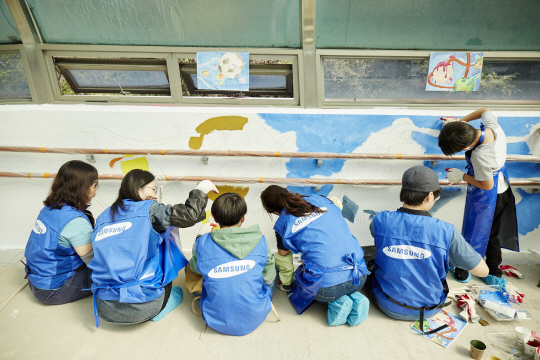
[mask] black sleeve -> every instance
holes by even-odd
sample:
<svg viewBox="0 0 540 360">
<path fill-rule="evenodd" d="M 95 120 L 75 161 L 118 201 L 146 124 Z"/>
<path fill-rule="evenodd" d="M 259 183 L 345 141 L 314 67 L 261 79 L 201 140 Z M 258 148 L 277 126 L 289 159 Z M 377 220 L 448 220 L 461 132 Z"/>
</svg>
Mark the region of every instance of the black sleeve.
<svg viewBox="0 0 540 360">
<path fill-rule="evenodd" d="M 279 250 L 288 251 L 290 250 L 288 249 L 284 246 L 282 237 L 276 232 L 275 233 L 275 234 L 277 242 L 277 247 Z"/>
<path fill-rule="evenodd" d="M 163 233 L 171 226 L 182 228 L 190 227 L 205 219 L 206 215 L 206 211 L 205 211 L 208 199 L 207 195 L 199 190 L 192 190 L 189 194 L 188 198 L 184 204 L 180 203 L 172 206 L 154 202 L 150 208 L 150 218 L 153 228 L 159 233 Z"/>
</svg>

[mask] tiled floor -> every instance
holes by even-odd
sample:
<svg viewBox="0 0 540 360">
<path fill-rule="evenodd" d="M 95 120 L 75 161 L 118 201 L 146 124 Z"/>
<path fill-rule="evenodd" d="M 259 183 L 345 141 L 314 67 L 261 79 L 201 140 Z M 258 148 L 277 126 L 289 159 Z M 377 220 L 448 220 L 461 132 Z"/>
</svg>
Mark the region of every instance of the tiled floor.
<svg viewBox="0 0 540 360">
<path fill-rule="evenodd" d="M 372 306 L 367 320 L 359 326 L 352 328 L 347 325 L 336 327 L 329 327 L 326 322 L 326 307 L 317 303 L 301 316 L 297 315 L 289 303 L 286 294 L 278 290 L 274 297 L 274 304 L 283 320 L 278 323 L 271 313 L 265 322 L 254 332 L 244 337 L 233 337 L 220 334 L 208 327 L 203 340 L 198 340 L 204 322 L 190 311 L 192 296 L 184 289 L 184 302 L 159 322 L 149 322 L 132 326 L 117 326 L 102 321 L 99 329 L 95 328 L 92 309 L 92 298 L 87 298 L 75 303 L 58 306 L 44 306 L 36 301 L 27 286 L 19 290 L 24 285 L 22 265 L 0 267 L 0 305 L 10 300 L 4 307 L 0 306 L 0 359 L 236 359 L 415 359 L 469 359 L 469 342 L 473 339 L 483 340 L 488 346 L 484 359 L 493 355 L 505 360 L 508 355 L 489 342 L 488 333 L 513 334 L 514 326 L 523 326 L 540 331 L 540 288 L 536 287 L 540 277 L 540 254 L 505 254 L 505 263 L 514 264 L 525 276 L 524 280 L 511 279 L 526 295 L 524 304 L 533 317 L 532 321 L 496 322 L 484 310 L 477 307 L 479 315 L 491 322 L 489 327 L 483 327 L 478 324 L 469 324 L 450 347 L 446 349 L 428 341 L 410 331 L 408 321 L 396 321 L 387 317 Z M 20 254 L 0 259 L 5 263 L 16 264 Z M 184 278 L 182 271 L 173 284 L 183 286 Z M 450 277 L 448 281 L 450 288 L 463 287 Z M 460 312 L 454 304 L 445 309 L 454 313 Z M 473 277 L 472 283 L 482 285 L 483 281 Z"/>
</svg>

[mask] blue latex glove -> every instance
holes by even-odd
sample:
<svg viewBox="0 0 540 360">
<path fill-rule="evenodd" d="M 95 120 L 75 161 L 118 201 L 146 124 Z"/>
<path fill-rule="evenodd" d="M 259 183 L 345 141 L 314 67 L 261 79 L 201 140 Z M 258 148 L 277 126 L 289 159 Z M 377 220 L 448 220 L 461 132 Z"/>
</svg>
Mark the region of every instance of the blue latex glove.
<svg viewBox="0 0 540 360">
<path fill-rule="evenodd" d="M 501 288 L 506 286 L 507 280 L 502 278 L 497 277 L 492 275 L 488 275 L 487 277 L 481 278 L 489 285 L 500 286 Z"/>
</svg>

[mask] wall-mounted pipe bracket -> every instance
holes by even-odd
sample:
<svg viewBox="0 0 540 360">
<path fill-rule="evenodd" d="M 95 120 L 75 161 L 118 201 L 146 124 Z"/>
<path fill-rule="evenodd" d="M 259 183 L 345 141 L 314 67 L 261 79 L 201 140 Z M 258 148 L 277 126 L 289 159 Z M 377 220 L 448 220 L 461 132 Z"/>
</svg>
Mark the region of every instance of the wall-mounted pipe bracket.
<svg viewBox="0 0 540 360">
<path fill-rule="evenodd" d="M 322 166 L 323 160 L 321 159 L 317 159 L 317 167 L 321 167 Z"/>
<path fill-rule="evenodd" d="M 202 158 L 202 162 L 206 165 L 208 165 L 209 157 L 207 156 L 203 156 Z"/>
<path fill-rule="evenodd" d="M 93 154 L 87 154 L 86 156 L 86 160 L 91 163 L 95 163 L 96 162 L 95 155 Z"/>
<path fill-rule="evenodd" d="M 314 186 L 313 188 L 315 192 L 319 192 L 321 190 L 321 186 Z"/>
<path fill-rule="evenodd" d="M 438 160 L 433 160 L 429 162 L 429 167 L 431 168 L 435 168 L 438 164 Z"/>
</svg>

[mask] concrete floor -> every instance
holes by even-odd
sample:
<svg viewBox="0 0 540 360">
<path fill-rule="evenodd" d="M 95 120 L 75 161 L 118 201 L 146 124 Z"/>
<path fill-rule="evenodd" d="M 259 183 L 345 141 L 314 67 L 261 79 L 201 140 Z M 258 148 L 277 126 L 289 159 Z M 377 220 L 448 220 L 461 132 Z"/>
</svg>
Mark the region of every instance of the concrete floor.
<svg viewBox="0 0 540 360">
<path fill-rule="evenodd" d="M 297 315 L 288 301 L 286 294 L 278 290 L 274 297 L 274 304 L 283 320 L 278 322 L 271 313 L 263 324 L 255 332 L 243 337 L 233 337 L 220 334 L 207 327 L 203 340 L 198 340 L 204 322 L 191 312 L 192 295 L 184 289 L 184 302 L 159 322 L 149 322 L 132 326 L 117 326 L 102 321 L 99 329 L 95 328 L 91 297 L 74 303 L 58 306 L 44 306 L 37 302 L 23 279 L 23 266 L 14 265 L 19 259 L 10 255 L 10 261 L 0 258 L 0 264 L 11 265 L 0 267 L 0 359 L 236 359 L 411 359 L 469 359 L 469 341 L 477 338 L 489 345 L 483 359 L 493 356 L 507 360 L 508 354 L 496 348 L 487 333 L 504 333 L 500 336 L 513 335 L 515 326 L 524 326 L 540 332 L 540 288 L 536 287 L 540 277 L 540 254 L 516 254 L 504 253 L 505 264 L 510 263 L 517 267 L 525 276 L 524 280 L 511 279 L 526 295 L 524 304 L 533 317 L 530 321 L 497 322 L 477 305 L 478 313 L 491 324 L 487 327 L 470 323 L 450 347 L 446 349 L 423 338 L 409 330 L 410 321 L 398 321 L 390 319 L 372 306 L 367 320 L 359 326 L 352 328 L 347 325 L 336 327 L 329 327 L 326 322 L 326 307 L 321 304 L 316 304 L 301 316 Z M 183 286 L 184 277 L 182 272 L 173 285 Z M 462 287 L 449 276 L 449 288 Z M 459 312 L 454 304 L 445 309 L 455 314 Z M 483 281 L 473 277 L 472 283 L 483 285 Z"/>
</svg>

